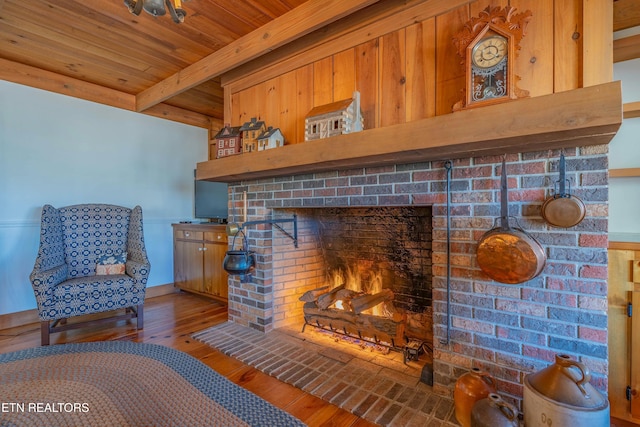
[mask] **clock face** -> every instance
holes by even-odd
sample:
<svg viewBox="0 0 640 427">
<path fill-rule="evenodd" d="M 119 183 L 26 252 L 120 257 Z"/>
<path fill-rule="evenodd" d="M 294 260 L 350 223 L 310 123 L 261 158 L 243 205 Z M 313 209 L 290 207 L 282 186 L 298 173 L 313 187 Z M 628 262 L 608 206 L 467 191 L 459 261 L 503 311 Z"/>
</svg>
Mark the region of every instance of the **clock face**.
<svg viewBox="0 0 640 427">
<path fill-rule="evenodd" d="M 475 66 L 481 68 L 490 68 L 501 62 L 507 55 L 507 40 L 500 36 L 494 35 L 481 40 L 473 47 L 471 55 L 472 61 Z"/>
</svg>

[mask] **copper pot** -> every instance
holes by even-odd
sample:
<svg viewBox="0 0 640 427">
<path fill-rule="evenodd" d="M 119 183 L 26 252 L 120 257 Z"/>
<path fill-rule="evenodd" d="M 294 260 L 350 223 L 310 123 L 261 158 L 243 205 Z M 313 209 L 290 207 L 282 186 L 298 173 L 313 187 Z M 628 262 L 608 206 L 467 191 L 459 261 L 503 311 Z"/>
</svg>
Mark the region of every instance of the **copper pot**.
<svg viewBox="0 0 640 427">
<path fill-rule="evenodd" d="M 552 196 L 546 199 L 541 209 L 541 215 L 546 222 L 553 226 L 565 228 L 570 228 L 580 223 L 584 218 L 586 213 L 586 209 L 582 200 L 566 191 L 565 182 L 566 184 L 566 170 L 564 153 L 561 153 L 559 164 L 559 190 Z"/>
<path fill-rule="evenodd" d="M 546 263 L 546 255 L 544 250 L 535 239 L 520 228 L 513 228 L 509 225 L 508 206 L 508 190 L 505 159 L 503 159 L 502 166 L 501 189 L 501 222 L 499 227 L 495 227 L 484 234 L 478 244 L 476 253 L 478 265 L 487 276 L 501 283 L 514 284 L 525 282 L 534 278 L 541 273 Z"/>
</svg>

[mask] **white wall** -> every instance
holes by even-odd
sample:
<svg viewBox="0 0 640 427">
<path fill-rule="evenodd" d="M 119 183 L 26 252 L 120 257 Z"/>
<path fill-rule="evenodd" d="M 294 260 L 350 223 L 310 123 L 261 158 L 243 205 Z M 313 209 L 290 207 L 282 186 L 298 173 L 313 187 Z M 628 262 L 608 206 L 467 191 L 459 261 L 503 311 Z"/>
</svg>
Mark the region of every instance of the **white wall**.
<svg viewBox="0 0 640 427">
<path fill-rule="evenodd" d="M 109 203 L 130 207 L 140 205 L 143 210 L 145 240 L 151 264 L 148 286 L 173 283 L 172 222 L 193 219 L 193 173 L 196 163 L 207 159 L 207 131 L 202 129 L 6 82 L 0 80 L 0 315 L 35 308 L 35 301 L 29 279 L 38 248 L 41 206 L 47 203 L 57 207 L 86 202 Z"/>
<path fill-rule="evenodd" d="M 610 240 L 625 241 L 640 241 L 640 223 L 638 219 L 640 215 L 640 176 L 630 178 L 611 178 L 609 185 L 609 222 Z M 609 146 L 610 153 L 609 164 L 610 169 L 625 168 L 640 168 L 640 117 L 630 119 L 624 119 L 621 127 Z M 614 64 L 614 79 L 622 81 L 623 103 L 640 102 L 640 59 L 635 59 Z"/>
</svg>

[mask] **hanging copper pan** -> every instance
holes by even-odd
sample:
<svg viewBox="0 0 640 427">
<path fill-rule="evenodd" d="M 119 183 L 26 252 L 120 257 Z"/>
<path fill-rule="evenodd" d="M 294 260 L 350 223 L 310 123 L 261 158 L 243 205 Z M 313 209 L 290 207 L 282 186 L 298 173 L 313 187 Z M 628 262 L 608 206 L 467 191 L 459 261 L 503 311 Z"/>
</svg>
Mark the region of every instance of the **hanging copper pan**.
<svg viewBox="0 0 640 427">
<path fill-rule="evenodd" d="M 581 199 L 565 191 L 566 175 L 566 170 L 564 153 L 561 153 L 559 164 L 559 190 L 552 196 L 546 199 L 542 206 L 541 213 L 544 220 L 549 224 L 556 227 L 569 228 L 578 224 L 584 219 L 586 212 L 585 205 Z"/>
<path fill-rule="evenodd" d="M 534 278 L 542 272 L 546 262 L 546 255 L 543 248 L 535 239 L 520 228 L 513 228 L 509 226 L 508 205 L 508 191 L 505 159 L 502 163 L 501 192 L 501 211 L 500 226 L 494 228 L 485 233 L 479 241 L 477 249 L 477 262 L 484 273 L 492 279 L 501 283 L 514 284 L 525 282 Z"/>
</svg>

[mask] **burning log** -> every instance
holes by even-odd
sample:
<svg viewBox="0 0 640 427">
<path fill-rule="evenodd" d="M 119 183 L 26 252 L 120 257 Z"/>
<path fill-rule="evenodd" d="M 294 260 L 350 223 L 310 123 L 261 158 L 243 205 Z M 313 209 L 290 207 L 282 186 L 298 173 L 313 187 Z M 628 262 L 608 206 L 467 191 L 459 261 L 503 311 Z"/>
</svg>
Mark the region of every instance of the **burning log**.
<svg viewBox="0 0 640 427">
<path fill-rule="evenodd" d="M 394 293 L 389 289 L 383 289 L 382 291 L 376 294 L 370 295 L 370 294 L 357 297 L 351 300 L 351 306 L 353 310 L 356 314 L 359 314 L 366 310 L 376 306 L 377 305 L 384 302 L 391 301 L 394 299 Z"/>
<path fill-rule="evenodd" d="M 330 306 L 335 303 L 336 299 L 336 295 L 338 291 L 345 289 L 345 284 L 342 284 L 319 296 L 316 302 L 317 307 L 321 309 L 326 309 Z"/>
<path fill-rule="evenodd" d="M 353 311 L 351 304 L 351 300 L 356 296 L 362 293 L 347 289 L 340 289 L 336 294 L 336 301 L 342 301 L 342 309 L 344 310 Z"/>
<path fill-rule="evenodd" d="M 323 286 L 323 287 L 308 291 L 303 294 L 299 299 L 300 301 L 305 302 L 315 302 L 318 298 L 321 295 L 329 291 L 329 286 Z"/>
<path fill-rule="evenodd" d="M 306 302 L 303 307 L 306 327 L 307 324 L 361 338 L 365 337 L 388 342 L 393 346 L 399 346 L 404 342 L 405 326 L 405 316 L 401 316 L 398 321 L 384 317 L 365 314 L 357 314 L 353 312 L 336 309 L 327 309 L 323 310 L 319 308 L 312 302 Z"/>
</svg>

